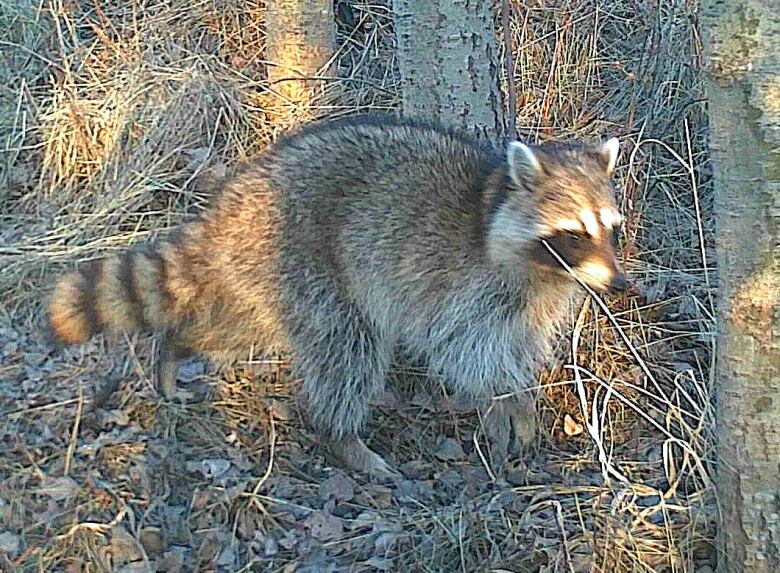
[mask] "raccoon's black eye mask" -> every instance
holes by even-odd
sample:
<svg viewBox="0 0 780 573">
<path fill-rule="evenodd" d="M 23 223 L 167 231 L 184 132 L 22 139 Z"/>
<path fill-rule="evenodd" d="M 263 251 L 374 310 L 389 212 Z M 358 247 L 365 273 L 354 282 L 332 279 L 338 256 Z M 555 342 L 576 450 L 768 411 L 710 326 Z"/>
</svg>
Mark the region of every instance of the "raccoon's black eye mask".
<svg viewBox="0 0 780 573">
<path fill-rule="evenodd" d="M 531 254 L 533 259 L 537 262 L 546 266 L 557 267 L 561 266 L 545 245 L 543 241 L 546 241 L 552 249 L 572 267 L 576 267 L 592 253 L 593 247 L 590 237 L 583 233 L 575 231 L 565 231 L 561 230 L 554 234 L 545 238 L 541 239 L 535 243 Z"/>
<path fill-rule="evenodd" d="M 545 240 L 553 250 L 570 266 L 574 268 L 600 250 L 596 241 L 586 233 L 579 231 L 560 230 L 552 235 L 543 238 L 535 242 L 530 253 L 533 260 L 539 264 L 559 269 L 560 264 L 544 243 Z M 620 230 L 615 229 L 610 240 L 616 245 Z"/>
</svg>

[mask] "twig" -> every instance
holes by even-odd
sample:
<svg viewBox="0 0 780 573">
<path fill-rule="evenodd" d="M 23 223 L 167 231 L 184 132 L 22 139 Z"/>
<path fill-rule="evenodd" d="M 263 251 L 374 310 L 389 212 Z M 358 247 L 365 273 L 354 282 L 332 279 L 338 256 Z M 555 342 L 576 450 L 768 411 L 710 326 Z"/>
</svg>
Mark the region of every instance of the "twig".
<svg viewBox="0 0 780 573">
<path fill-rule="evenodd" d="M 578 394 L 582 416 L 589 435 L 596 446 L 604 480 L 608 484 L 610 475 L 624 483 L 629 483 L 628 479 L 613 466 L 607 456 L 599 431 L 599 417 L 597 411 L 597 402 L 595 396 L 591 410 L 591 414 L 589 417 L 586 391 L 580 374 L 580 370 L 577 366 L 577 359 L 580 337 L 587 307 L 587 301 L 582 307 L 573 330 L 572 339 L 572 359 L 574 366 L 575 385 Z"/>
<path fill-rule="evenodd" d="M 251 501 L 258 509 L 262 509 L 258 500 L 258 493 L 259 491 L 269 478 L 272 472 L 274 464 L 275 456 L 276 434 L 274 418 L 271 410 L 269 407 L 269 423 L 270 427 L 269 432 L 269 438 L 270 442 L 269 447 L 269 458 L 266 470 L 263 475 L 254 487 L 251 496 Z"/>
<path fill-rule="evenodd" d="M 73 457 L 77 443 L 78 436 L 83 407 L 83 388 L 81 383 L 78 384 L 78 396 L 76 412 L 74 421 L 66 454 L 63 473 L 64 477 L 69 475 Z"/>
<path fill-rule="evenodd" d="M 113 519 L 109 523 L 91 522 L 84 522 L 73 525 L 66 533 L 56 536 L 55 539 L 59 541 L 68 539 L 80 531 L 84 530 L 99 533 L 104 533 L 112 529 L 123 520 L 127 513 L 127 505 L 121 498 L 116 497 L 117 501 L 121 504 L 119 510 Z"/>
<path fill-rule="evenodd" d="M 472 438 L 475 449 L 492 483 L 496 481 L 496 476 L 493 472 L 487 459 L 479 444 L 477 432 L 473 432 Z M 483 435 L 486 435 L 484 428 L 484 420 L 481 414 L 479 416 L 479 420 Z M 488 409 L 488 414 L 493 407 L 493 402 Z"/>
</svg>

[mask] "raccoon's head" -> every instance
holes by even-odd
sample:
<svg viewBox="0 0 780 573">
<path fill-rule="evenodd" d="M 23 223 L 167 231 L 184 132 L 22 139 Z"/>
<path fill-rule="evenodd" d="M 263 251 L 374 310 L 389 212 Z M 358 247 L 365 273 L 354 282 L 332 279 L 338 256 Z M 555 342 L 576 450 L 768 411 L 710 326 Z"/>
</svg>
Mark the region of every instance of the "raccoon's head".
<svg viewBox="0 0 780 573">
<path fill-rule="evenodd" d="M 569 266 L 583 282 L 600 291 L 624 290 L 628 283 L 617 262 L 616 252 L 622 219 L 616 205 L 615 194 L 610 178 L 616 163 L 619 147 L 618 139 L 613 138 L 598 146 L 560 144 L 540 146 L 529 146 L 519 142 L 510 142 L 506 158 L 507 185 L 500 202 L 495 208 L 488 232 L 488 250 L 492 260 L 502 265 L 529 264 L 550 276 L 569 275 L 559 258 Z"/>
</svg>

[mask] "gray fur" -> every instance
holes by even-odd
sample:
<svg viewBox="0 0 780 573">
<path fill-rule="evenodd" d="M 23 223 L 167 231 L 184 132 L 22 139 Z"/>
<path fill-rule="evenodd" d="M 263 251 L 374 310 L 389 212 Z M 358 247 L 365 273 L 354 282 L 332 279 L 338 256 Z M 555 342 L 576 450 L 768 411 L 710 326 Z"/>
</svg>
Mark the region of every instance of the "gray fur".
<svg viewBox="0 0 780 573">
<path fill-rule="evenodd" d="M 178 238 L 157 251 L 164 264 L 169 333 L 179 333 L 170 344 L 227 360 L 265 351 L 292 350 L 295 374 L 303 379 L 312 425 L 328 439 L 356 442 L 367 421 L 370 399 L 382 390 L 390 364 L 399 348 L 421 360 L 457 394 L 484 408 L 496 394 L 529 390 L 534 384 L 537 361 L 549 354 L 549 340 L 566 312 L 576 284 L 559 270 L 534 263 L 528 254 L 539 239 L 556 230 L 555 221 L 584 206 L 615 206 L 603 155 L 595 147 L 530 147 L 541 168 L 512 172 L 504 154 L 447 131 L 383 118 L 367 118 L 308 127 L 272 146 L 224 188 L 203 219 L 185 226 Z M 533 400 L 522 399 L 523 416 L 533 417 Z M 166 349 L 165 377 L 176 353 Z"/>
</svg>

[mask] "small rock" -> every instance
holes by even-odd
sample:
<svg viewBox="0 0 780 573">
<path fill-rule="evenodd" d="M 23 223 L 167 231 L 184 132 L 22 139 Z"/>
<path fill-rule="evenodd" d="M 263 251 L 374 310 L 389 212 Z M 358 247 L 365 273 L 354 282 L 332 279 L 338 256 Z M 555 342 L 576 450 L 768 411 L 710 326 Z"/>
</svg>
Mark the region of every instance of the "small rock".
<svg viewBox="0 0 780 573">
<path fill-rule="evenodd" d="M 462 471 L 455 467 L 447 470 L 437 477 L 437 482 L 446 487 L 459 488 L 463 486 L 463 478 Z"/>
<path fill-rule="evenodd" d="M 451 461 L 464 459 L 465 455 L 459 442 L 452 438 L 445 438 L 440 444 L 435 453 L 435 456 L 442 461 Z"/>
<path fill-rule="evenodd" d="M 6 531 L 0 534 L 0 551 L 6 554 L 10 558 L 14 558 L 18 553 L 21 546 L 21 540 L 20 536 L 9 531 Z"/>
<path fill-rule="evenodd" d="M 233 568 L 235 564 L 237 557 L 236 551 L 232 547 L 228 546 L 223 549 L 220 554 L 216 562 L 217 565 L 222 567 Z"/>
<path fill-rule="evenodd" d="M 189 360 L 182 362 L 179 367 L 177 375 L 177 380 L 187 383 L 193 382 L 205 374 L 206 370 L 205 364 L 202 360 L 196 359 L 189 359 Z"/>
</svg>

